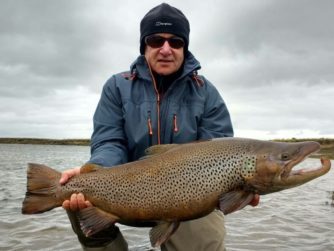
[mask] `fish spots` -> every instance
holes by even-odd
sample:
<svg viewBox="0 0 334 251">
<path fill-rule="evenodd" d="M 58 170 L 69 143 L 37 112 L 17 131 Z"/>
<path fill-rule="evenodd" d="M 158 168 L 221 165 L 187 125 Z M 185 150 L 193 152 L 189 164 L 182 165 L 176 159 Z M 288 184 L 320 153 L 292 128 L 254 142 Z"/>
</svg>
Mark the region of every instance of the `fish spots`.
<svg viewBox="0 0 334 251">
<path fill-rule="evenodd" d="M 256 171 L 256 156 L 245 156 L 243 160 L 243 163 L 241 171 L 242 175 L 245 179 L 250 178 L 251 178 L 255 175 Z"/>
<path fill-rule="evenodd" d="M 175 146 L 166 152 L 145 159 L 104 170 L 79 176 L 77 185 L 67 189 L 77 189 L 77 187 L 85 187 L 83 193 L 90 198 L 94 198 L 93 204 L 99 204 L 100 208 L 115 214 L 116 209 L 120 212 L 130 212 L 136 217 L 141 217 L 145 211 L 145 218 L 166 218 L 171 219 L 180 214 L 189 214 L 189 211 L 196 211 L 199 206 L 208 205 L 215 206 L 220 195 L 231 190 L 241 186 L 244 182 L 243 176 L 249 176 L 254 167 L 254 158 L 248 157 L 249 152 L 247 142 L 225 140 L 227 141 L 211 141 L 194 144 L 187 144 L 179 147 Z"/>
</svg>

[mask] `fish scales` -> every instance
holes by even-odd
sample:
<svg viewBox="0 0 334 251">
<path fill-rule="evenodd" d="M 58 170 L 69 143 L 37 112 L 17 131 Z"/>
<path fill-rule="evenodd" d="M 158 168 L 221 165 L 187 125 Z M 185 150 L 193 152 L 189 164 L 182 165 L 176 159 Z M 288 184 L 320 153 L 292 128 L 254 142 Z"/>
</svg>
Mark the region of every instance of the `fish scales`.
<svg viewBox="0 0 334 251">
<path fill-rule="evenodd" d="M 292 170 L 294 166 L 304 160 L 307 156 L 320 148 L 319 144 L 315 142 L 285 143 L 235 138 L 222 138 L 207 141 L 176 145 L 165 145 L 153 146 L 147 150 L 147 157 L 141 160 L 110 168 L 101 168 L 91 165 L 86 165 L 81 168 L 81 174 L 74 177 L 63 186 L 59 185 L 60 173 L 46 166 L 37 164 L 29 164 L 27 175 L 27 191 L 22 207 L 22 213 L 26 214 L 41 213 L 61 205 L 63 201 L 70 198 L 71 194 L 81 192 L 95 206 L 80 210 L 79 215 L 80 222 L 83 232 L 89 236 L 117 222 L 128 225 L 141 226 L 153 223 L 157 224 L 150 232 L 151 246 L 157 246 L 166 241 L 178 226 L 178 222 L 197 218 L 205 215 L 218 208 L 226 214 L 242 209 L 254 199 L 256 194 L 264 195 L 301 185 L 328 172 L 332 163 L 327 159 L 321 158 L 321 167 L 308 170 Z"/>
<path fill-rule="evenodd" d="M 71 193 L 76 191 L 87 184 L 90 188 L 89 190 L 78 190 L 90 198 L 98 198 L 101 202 L 101 208 L 113 212 L 121 217 L 124 217 L 118 211 L 132 211 L 135 218 L 137 218 L 141 211 L 145 211 L 145 218 L 154 220 L 158 217 L 173 218 L 180 215 L 180 211 L 186 212 L 185 218 L 193 217 L 199 215 L 189 215 L 188 209 L 196 207 L 200 202 L 205 201 L 208 205 L 208 210 L 212 209 L 212 204 L 217 202 L 215 198 L 225 191 L 239 184 L 242 178 L 240 174 L 241 164 L 240 155 L 234 155 L 234 157 L 230 157 L 231 150 L 217 151 L 215 145 L 209 144 L 205 147 L 198 148 L 195 145 L 186 149 L 180 148 L 176 148 L 158 158 L 152 158 L 144 160 L 139 164 L 145 166 L 145 172 L 134 163 L 123 165 L 121 168 L 115 167 L 114 172 L 102 171 L 94 176 L 87 178 L 83 176 L 77 180 L 76 185 L 70 182 L 63 187 Z M 221 176 L 226 177 L 222 183 Z M 148 212 L 151 212 L 152 216 L 148 217 Z M 238 152 L 238 147 L 234 149 Z M 93 189 L 91 184 L 95 184 Z"/>
</svg>

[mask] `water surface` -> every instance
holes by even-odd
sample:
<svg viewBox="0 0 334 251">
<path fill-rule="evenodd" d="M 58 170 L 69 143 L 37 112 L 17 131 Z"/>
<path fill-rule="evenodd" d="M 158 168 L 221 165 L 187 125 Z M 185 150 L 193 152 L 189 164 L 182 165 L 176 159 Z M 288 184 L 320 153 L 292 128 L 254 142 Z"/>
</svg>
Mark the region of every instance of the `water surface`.
<svg viewBox="0 0 334 251">
<path fill-rule="evenodd" d="M 226 245 L 228 251 L 264 250 L 291 251 L 299 250 L 320 251 L 334 250 L 334 170 L 328 174 L 302 186 L 273 194 L 262 196 L 260 205 L 255 208 L 248 207 L 236 213 L 226 216 L 226 226 L 227 230 Z M 21 205 L 26 189 L 26 168 L 28 162 L 42 163 L 60 170 L 64 170 L 76 166 L 81 166 L 89 157 L 89 146 L 13 145 L 0 144 L 0 250 L 80 250 L 80 246 L 73 233 L 64 210 L 60 208 L 38 215 L 21 215 Z M 130 246 L 130 250 L 137 251 L 150 250 L 147 228 L 133 228 L 125 226 L 120 226 L 122 231 Z M 321 165 L 318 159 L 308 159 L 301 167 L 312 167 Z"/>
</svg>

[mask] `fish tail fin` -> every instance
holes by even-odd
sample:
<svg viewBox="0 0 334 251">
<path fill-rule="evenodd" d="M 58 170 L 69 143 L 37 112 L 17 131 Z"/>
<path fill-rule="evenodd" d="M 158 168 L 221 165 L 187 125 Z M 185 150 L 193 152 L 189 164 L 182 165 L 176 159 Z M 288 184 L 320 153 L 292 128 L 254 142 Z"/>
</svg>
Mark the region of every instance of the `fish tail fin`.
<svg viewBox="0 0 334 251">
<path fill-rule="evenodd" d="M 59 182 L 61 175 L 61 173 L 51 168 L 44 165 L 38 164 L 29 163 L 27 171 L 27 191 L 24 200 L 22 204 L 22 214 L 31 214 L 42 213 L 46 211 L 50 210 L 61 205 L 61 201 L 57 199 L 56 195 L 57 189 L 60 185 Z"/>
</svg>

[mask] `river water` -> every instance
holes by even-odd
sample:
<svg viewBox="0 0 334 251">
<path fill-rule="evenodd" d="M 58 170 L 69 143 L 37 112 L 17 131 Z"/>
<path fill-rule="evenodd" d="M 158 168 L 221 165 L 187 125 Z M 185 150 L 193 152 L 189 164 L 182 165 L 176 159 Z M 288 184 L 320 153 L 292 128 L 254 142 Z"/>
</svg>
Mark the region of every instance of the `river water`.
<svg viewBox="0 0 334 251">
<path fill-rule="evenodd" d="M 227 230 L 226 245 L 228 251 L 264 250 L 293 251 L 299 250 L 320 251 L 334 250 L 334 173 L 332 169 L 328 174 L 299 187 L 268 195 L 262 196 L 260 204 L 256 208 L 247 207 L 242 210 L 226 216 L 226 226 Z M 38 215 L 21 215 L 21 205 L 26 189 L 26 167 L 28 162 L 41 163 L 51 166 L 61 171 L 76 166 L 82 165 L 89 157 L 89 147 L 83 146 L 16 145 L 0 144 L 0 250 L 80 250 L 80 246 L 72 232 L 70 225 L 64 210 L 60 208 Z M 120 225 L 120 227 L 132 251 L 150 250 L 147 228 L 134 228 Z M 321 165 L 318 159 L 308 159 L 300 167 L 312 167 Z"/>
</svg>

